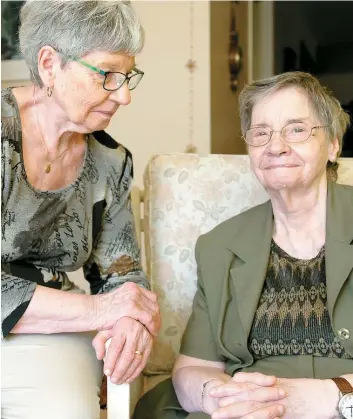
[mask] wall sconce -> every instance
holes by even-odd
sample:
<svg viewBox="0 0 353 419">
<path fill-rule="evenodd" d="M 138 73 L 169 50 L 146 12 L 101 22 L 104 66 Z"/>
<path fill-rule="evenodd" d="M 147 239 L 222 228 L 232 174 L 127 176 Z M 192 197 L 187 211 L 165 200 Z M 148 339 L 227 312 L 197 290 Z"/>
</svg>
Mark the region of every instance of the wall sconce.
<svg viewBox="0 0 353 419">
<path fill-rule="evenodd" d="M 239 1 L 230 0 L 231 14 L 230 37 L 228 57 L 230 77 L 230 87 L 233 92 L 236 92 L 238 85 L 238 77 L 240 72 L 242 68 L 243 59 L 242 54 L 242 50 L 239 44 L 239 37 L 236 28 L 236 5 Z"/>
</svg>

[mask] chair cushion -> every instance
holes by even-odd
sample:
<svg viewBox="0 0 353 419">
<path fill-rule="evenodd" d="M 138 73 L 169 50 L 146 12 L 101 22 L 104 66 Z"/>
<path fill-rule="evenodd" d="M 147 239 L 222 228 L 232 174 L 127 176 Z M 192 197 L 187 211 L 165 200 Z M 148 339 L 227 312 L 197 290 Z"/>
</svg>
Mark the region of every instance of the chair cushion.
<svg viewBox="0 0 353 419">
<path fill-rule="evenodd" d="M 145 369 L 146 374 L 170 373 L 179 351 L 181 338 L 191 311 L 192 302 L 196 289 L 196 265 L 194 257 L 194 249 L 197 238 L 225 220 L 267 200 L 269 196 L 257 180 L 250 169 L 248 156 L 232 155 L 216 155 L 202 156 L 187 154 L 173 154 L 153 157 L 145 171 L 145 222 L 144 226 L 148 276 L 153 290 L 158 293 L 162 319 L 162 329 L 154 344 L 152 353 Z M 342 159 L 339 182 L 353 184 L 353 159 Z"/>
</svg>

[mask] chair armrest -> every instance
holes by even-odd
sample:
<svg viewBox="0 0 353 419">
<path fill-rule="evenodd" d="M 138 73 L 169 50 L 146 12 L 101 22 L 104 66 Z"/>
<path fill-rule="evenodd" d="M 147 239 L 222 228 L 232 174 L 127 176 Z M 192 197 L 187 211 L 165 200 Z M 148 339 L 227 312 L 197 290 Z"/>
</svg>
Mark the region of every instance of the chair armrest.
<svg viewBox="0 0 353 419">
<path fill-rule="evenodd" d="M 118 385 L 111 383 L 109 376 L 107 379 L 107 419 L 130 419 L 132 415 L 136 405 L 139 399 L 142 395 L 143 385 L 143 378 L 141 374 L 140 376 L 130 384 L 122 384 Z M 110 339 L 106 343 L 106 352 L 108 348 L 110 343 Z"/>
<path fill-rule="evenodd" d="M 130 384 L 125 384 L 117 385 L 112 383 L 108 377 L 107 384 L 107 419 L 130 419 L 131 412 L 130 411 Z"/>
</svg>

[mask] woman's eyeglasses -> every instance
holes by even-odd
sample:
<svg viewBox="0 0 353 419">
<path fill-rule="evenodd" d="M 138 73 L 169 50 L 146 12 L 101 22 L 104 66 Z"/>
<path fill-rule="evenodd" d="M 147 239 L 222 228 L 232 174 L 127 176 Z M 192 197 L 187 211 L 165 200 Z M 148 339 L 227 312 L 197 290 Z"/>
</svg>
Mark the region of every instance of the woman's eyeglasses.
<svg viewBox="0 0 353 419">
<path fill-rule="evenodd" d="M 275 131 L 268 127 L 253 127 L 248 130 L 243 138 L 248 145 L 255 147 L 259 147 L 267 144 L 270 140 L 274 132 L 279 132 L 284 140 L 289 143 L 299 143 L 305 141 L 311 137 L 313 129 L 325 128 L 329 127 L 327 125 L 323 126 L 320 125 L 316 126 L 311 126 L 304 122 L 300 122 L 296 123 L 291 123 L 285 126 L 279 131 Z"/>
</svg>

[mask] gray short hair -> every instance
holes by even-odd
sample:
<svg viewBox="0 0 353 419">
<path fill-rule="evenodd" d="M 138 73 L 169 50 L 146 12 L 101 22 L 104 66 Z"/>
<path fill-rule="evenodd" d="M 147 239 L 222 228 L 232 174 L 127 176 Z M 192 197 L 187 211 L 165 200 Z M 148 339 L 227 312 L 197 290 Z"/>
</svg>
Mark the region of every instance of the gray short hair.
<svg viewBox="0 0 353 419">
<path fill-rule="evenodd" d="M 299 87 L 306 93 L 317 116 L 322 124 L 329 126 L 328 131 L 330 140 L 337 138 L 339 142 L 339 151 L 338 156 L 342 153 L 343 137 L 349 125 L 350 121 L 349 115 L 343 110 L 339 102 L 327 88 L 320 83 L 318 79 L 308 73 L 302 72 L 288 72 L 265 79 L 256 81 L 244 87 L 239 96 L 239 102 L 241 125 L 243 136 L 249 128 L 251 123 L 252 111 L 257 102 L 269 94 L 288 87 Z M 337 172 L 338 164 L 334 163 L 328 162 L 328 168 L 333 178 L 337 178 Z"/>
<path fill-rule="evenodd" d="M 63 54 L 62 61 L 63 67 L 67 62 L 64 55 L 80 58 L 90 52 L 97 51 L 122 52 L 134 56 L 142 50 L 144 42 L 144 32 L 137 16 L 129 1 L 122 1 L 112 0 L 108 1 L 62 0 L 27 0 L 21 9 L 19 36 L 21 52 L 29 68 L 32 81 L 42 88 L 43 84 L 39 75 L 37 62 L 39 49 L 44 46 L 49 45 Z"/>
</svg>

